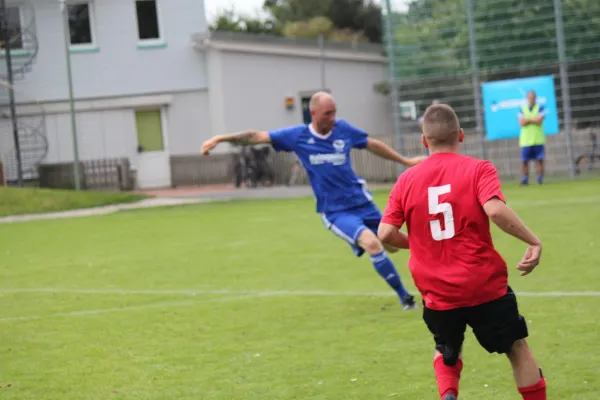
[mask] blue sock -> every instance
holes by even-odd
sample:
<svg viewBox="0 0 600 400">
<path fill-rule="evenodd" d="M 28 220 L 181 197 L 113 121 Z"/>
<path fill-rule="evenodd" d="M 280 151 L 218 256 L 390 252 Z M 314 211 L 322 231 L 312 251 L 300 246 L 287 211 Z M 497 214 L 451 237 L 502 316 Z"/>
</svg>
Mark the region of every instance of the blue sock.
<svg viewBox="0 0 600 400">
<path fill-rule="evenodd" d="M 371 260 L 376 270 L 383 279 L 387 282 L 389 286 L 393 288 L 399 296 L 403 303 L 405 296 L 409 294 L 405 287 L 403 285 L 400 276 L 397 271 L 394 265 L 385 252 L 386 251 L 382 251 L 382 252 L 371 256 Z"/>
<path fill-rule="evenodd" d="M 528 175 L 523 175 L 521 182 L 523 184 L 528 184 Z"/>
<path fill-rule="evenodd" d="M 537 179 L 538 184 L 542 184 L 543 180 L 543 175 L 539 175 L 538 174 Z"/>
</svg>

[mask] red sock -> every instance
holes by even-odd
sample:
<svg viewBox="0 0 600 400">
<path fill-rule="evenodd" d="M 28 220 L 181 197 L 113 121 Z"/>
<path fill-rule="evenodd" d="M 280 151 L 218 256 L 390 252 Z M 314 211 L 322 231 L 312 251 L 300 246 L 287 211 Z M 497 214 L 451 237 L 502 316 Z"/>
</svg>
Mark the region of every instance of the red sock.
<svg viewBox="0 0 600 400">
<path fill-rule="evenodd" d="M 442 355 L 434 359 L 434 368 L 439 391 L 440 397 L 442 399 L 448 394 L 453 394 L 458 396 L 458 391 L 460 376 L 463 366 L 463 362 L 459 359 L 454 366 L 448 366 L 444 364 Z"/>
<path fill-rule="evenodd" d="M 518 389 L 522 396 L 524 400 L 547 400 L 546 393 L 546 383 L 545 378 L 542 377 L 537 383 L 531 386 L 522 388 L 518 388 Z"/>
</svg>

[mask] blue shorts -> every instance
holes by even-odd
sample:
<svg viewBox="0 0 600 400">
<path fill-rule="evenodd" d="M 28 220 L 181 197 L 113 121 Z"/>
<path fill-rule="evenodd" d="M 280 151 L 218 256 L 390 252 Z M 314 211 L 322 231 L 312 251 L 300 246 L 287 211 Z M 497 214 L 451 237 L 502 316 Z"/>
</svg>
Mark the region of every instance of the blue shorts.
<svg viewBox="0 0 600 400">
<path fill-rule="evenodd" d="M 371 202 L 365 205 L 344 211 L 325 214 L 321 214 L 325 227 L 344 240 L 350 245 L 355 254 L 359 257 L 363 255 L 365 251 L 358 246 L 358 238 L 365 229 L 369 229 L 376 234 L 382 217 L 381 213 L 375 204 Z"/>
<path fill-rule="evenodd" d="M 531 146 L 521 147 L 521 156 L 523 162 L 530 161 L 540 161 L 544 160 L 545 153 L 544 149 L 544 145 L 535 145 Z"/>
</svg>

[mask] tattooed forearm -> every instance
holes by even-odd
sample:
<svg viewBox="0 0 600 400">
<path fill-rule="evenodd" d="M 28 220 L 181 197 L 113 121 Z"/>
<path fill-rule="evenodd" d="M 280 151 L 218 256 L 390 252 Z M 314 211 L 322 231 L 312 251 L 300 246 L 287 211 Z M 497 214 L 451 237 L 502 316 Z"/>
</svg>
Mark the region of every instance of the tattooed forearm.
<svg viewBox="0 0 600 400">
<path fill-rule="evenodd" d="M 246 131 L 223 136 L 221 140 L 227 142 L 238 145 L 242 145 L 242 146 L 255 144 L 259 143 L 259 138 L 260 132 L 256 131 Z"/>
<path fill-rule="evenodd" d="M 202 154 L 206 155 L 220 143 L 227 142 L 237 145 L 247 146 L 248 145 L 262 144 L 271 143 L 270 133 L 267 131 L 260 131 L 251 130 L 247 131 L 224 135 L 218 135 L 204 142 L 202 146 Z"/>
</svg>

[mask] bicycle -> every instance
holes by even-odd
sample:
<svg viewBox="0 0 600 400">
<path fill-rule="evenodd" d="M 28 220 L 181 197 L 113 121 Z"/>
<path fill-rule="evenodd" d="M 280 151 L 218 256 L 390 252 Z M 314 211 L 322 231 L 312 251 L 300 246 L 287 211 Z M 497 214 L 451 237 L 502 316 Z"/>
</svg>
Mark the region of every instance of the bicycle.
<svg viewBox="0 0 600 400">
<path fill-rule="evenodd" d="M 248 188 L 256 188 L 260 183 L 264 186 L 272 186 L 274 183 L 275 176 L 271 160 L 269 159 L 270 151 L 268 147 L 259 148 L 249 147 L 242 147 L 241 152 L 234 155 L 234 170 L 233 179 L 235 187 L 239 189 L 243 183 Z"/>
<path fill-rule="evenodd" d="M 575 161 L 575 174 L 580 175 L 583 170 L 591 171 L 595 170 L 598 165 L 600 165 L 600 153 L 598 150 L 597 135 L 593 128 L 590 131 L 591 148 L 591 152 L 582 154 L 577 157 Z"/>
<path fill-rule="evenodd" d="M 296 183 L 300 178 L 300 176 L 302 172 L 302 168 L 303 168 L 299 160 L 300 159 L 295 158 L 294 162 L 290 168 L 289 175 L 286 185 L 288 186 L 292 186 L 296 184 Z"/>
</svg>

